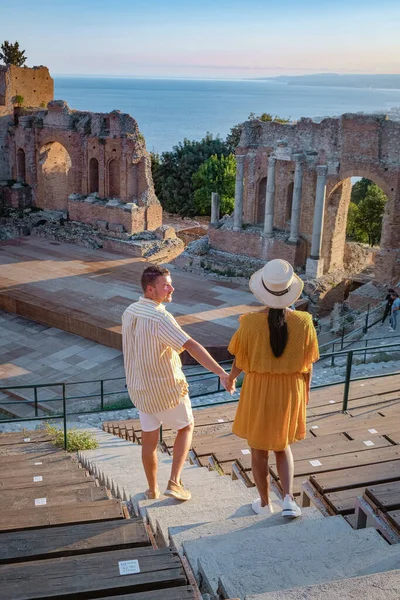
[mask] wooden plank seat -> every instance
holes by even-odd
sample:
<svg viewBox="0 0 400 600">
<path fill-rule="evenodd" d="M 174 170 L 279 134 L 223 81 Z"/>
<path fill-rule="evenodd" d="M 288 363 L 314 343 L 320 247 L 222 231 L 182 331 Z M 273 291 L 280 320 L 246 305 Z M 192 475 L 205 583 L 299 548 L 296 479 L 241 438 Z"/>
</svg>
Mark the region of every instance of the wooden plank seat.
<svg viewBox="0 0 400 600">
<path fill-rule="evenodd" d="M 17 490 L 0 491 L 0 505 L 9 509 L 22 509 L 35 507 L 35 500 L 39 497 L 41 498 L 46 497 L 46 506 L 57 506 L 79 502 L 84 502 L 110 499 L 110 495 L 107 491 L 105 487 L 98 487 L 93 483 L 82 487 L 70 486 L 66 486 L 60 487 L 52 486 L 45 489 L 41 487 L 40 494 L 36 488 L 24 488 Z"/>
<path fill-rule="evenodd" d="M 150 547 L 140 547 L 76 556 L 0 565 L 1 590 L 4 597 L 16 600 L 50 599 L 60 596 L 65 600 L 81 600 L 115 595 L 127 592 L 131 594 L 170 587 L 187 586 L 188 582 L 180 559 L 177 553 L 168 548 L 155 550 Z M 138 560 L 139 573 L 121 575 L 119 562 Z"/>
<path fill-rule="evenodd" d="M 24 444 L 28 443 L 33 444 L 40 442 L 51 442 L 51 437 L 44 431 L 25 431 L 27 432 L 0 433 L 0 446 L 12 445 L 17 444 Z"/>
<path fill-rule="evenodd" d="M 161 590 L 157 590 L 145 592 L 141 592 L 132 594 L 126 594 L 116 597 L 115 596 L 102 599 L 105 600 L 199 600 L 199 595 L 192 586 L 180 586 L 182 587 L 166 588 Z"/>
<path fill-rule="evenodd" d="M 43 473 L 56 473 L 75 472 L 78 470 L 82 472 L 82 469 L 77 461 L 72 460 L 67 456 L 64 461 L 63 459 L 53 462 L 47 462 L 44 460 L 38 460 L 30 461 L 27 465 L 26 461 L 21 462 L 21 461 L 9 464 L 7 463 L 0 465 L 0 477 L 15 476 L 20 477 L 34 473 L 39 469 Z M 41 463 L 40 465 L 34 463 Z"/>
<path fill-rule="evenodd" d="M 131 520 L 102 521 L 62 526 L 55 526 L 42 529 L 32 529 L 0 533 L 0 563 L 8 563 L 85 554 L 93 552 L 106 551 L 144 546 L 149 546 L 150 543 L 143 520 Z"/>
<path fill-rule="evenodd" d="M 39 465 L 36 472 L 32 474 L 20 476 L 17 474 L 13 476 L 2 477 L 0 481 L 0 491 L 34 487 L 38 489 L 43 486 L 64 484 L 65 485 L 72 485 L 84 481 L 95 481 L 94 477 L 87 475 L 85 469 L 76 469 L 72 471 L 58 472 L 54 471 L 42 474 L 41 468 Z M 39 480 L 34 480 L 35 476 L 43 478 Z"/>
<path fill-rule="evenodd" d="M 124 514 L 120 500 L 101 500 L 75 503 L 70 505 L 52 506 L 45 505 L 37 506 L 22 511 L 18 509 L 6 509 L 1 511 L 0 516 L 0 531 L 16 531 L 31 528 L 47 527 L 55 525 L 78 523 L 83 523 L 93 521 L 105 521 L 115 519 L 124 519 Z M 39 494 L 37 498 L 43 498 Z"/>
<path fill-rule="evenodd" d="M 76 462 L 74 456 L 70 454 L 66 454 L 65 451 L 52 447 L 51 449 L 34 452 L 25 453 L 21 454 L 9 455 L 5 457 L 1 457 L 1 466 L 8 466 L 14 464 L 32 464 L 37 461 L 47 462 L 56 462 L 60 460 L 71 460 Z"/>
<path fill-rule="evenodd" d="M 376 508 L 378 508 L 384 512 L 388 512 L 400 509 L 400 472 L 399 475 L 399 480 L 394 482 L 387 483 L 365 488 L 364 497 L 372 505 Z"/>
<path fill-rule="evenodd" d="M 310 478 L 311 483 L 315 486 L 318 491 L 323 494 L 343 489 L 348 489 L 358 487 L 362 487 L 373 486 L 379 483 L 395 481 L 399 478 L 400 468 L 400 460 L 394 460 L 378 464 L 380 468 L 376 468 L 376 464 L 360 466 L 352 468 L 346 468 L 341 470 L 313 475 Z"/>
<path fill-rule="evenodd" d="M 333 514 L 346 515 L 353 514 L 355 509 L 356 501 L 357 497 L 363 494 L 366 487 L 362 486 L 360 487 L 352 488 L 324 494 L 323 498 L 328 504 L 332 509 Z"/>
<path fill-rule="evenodd" d="M 34 443 L 8 444 L 0 447 L 0 457 L 3 457 L 15 455 L 26 455 L 39 452 L 46 451 L 54 451 L 55 447 L 49 442 L 38 442 Z"/>
</svg>

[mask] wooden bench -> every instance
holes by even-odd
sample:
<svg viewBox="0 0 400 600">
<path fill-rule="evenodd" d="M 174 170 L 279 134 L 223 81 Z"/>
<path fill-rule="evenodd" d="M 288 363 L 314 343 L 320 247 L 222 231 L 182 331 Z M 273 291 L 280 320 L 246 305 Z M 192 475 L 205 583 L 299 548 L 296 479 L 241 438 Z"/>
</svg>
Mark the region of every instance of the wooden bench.
<svg viewBox="0 0 400 600">
<path fill-rule="evenodd" d="M 187 579 L 179 555 L 169 548 L 155 550 L 150 547 L 140 547 L 84 555 L 26 562 L 0 565 L 1 590 L 4 597 L 16 600 L 29 600 L 39 598 L 54 598 L 60 595 L 66 600 L 80 600 L 118 594 L 119 600 L 124 592 L 136 593 L 172 587 L 187 586 Z M 125 561 L 137 561 L 139 573 L 120 575 L 121 562 Z"/>
<path fill-rule="evenodd" d="M 41 466 L 37 466 L 36 472 L 32 474 L 19 476 L 18 473 L 14 475 L 9 475 L 0 479 L 0 491 L 17 489 L 22 488 L 35 487 L 35 489 L 39 489 L 41 487 L 51 485 L 72 485 L 84 481 L 95 481 L 94 477 L 86 475 L 86 471 L 83 469 L 77 469 L 73 471 L 63 471 L 58 473 L 55 471 L 46 472 L 41 470 Z"/>
<path fill-rule="evenodd" d="M 400 475 L 396 481 L 367 487 L 362 494 L 356 499 L 355 516 L 355 525 L 357 529 L 371 525 L 378 529 L 387 540 L 391 543 L 400 542 Z"/>
<path fill-rule="evenodd" d="M 151 546 L 143 520 L 117 520 L 105 522 L 93 522 L 82 524 L 75 524 L 67 526 L 55 526 L 42 529 L 26 529 L 22 531 L 4 533 L 0 534 L 0 563 L 8 563 L 77 555 L 106 550 L 113 550 L 143 546 Z"/>
<path fill-rule="evenodd" d="M 39 497 L 46 497 L 46 506 L 58 506 L 75 503 L 103 500 L 110 499 L 111 495 L 105 487 L 97 487 L 93 482 L 88 484 L 78 485 L 55 486 L 41 487 L 40 492 L 35 488 L 26 488 L 15 490 L 8 490 L 0 492 L 0 504 L 3 509 L 30 509 L 35 507 L 35 500 Z"/>
</svg>

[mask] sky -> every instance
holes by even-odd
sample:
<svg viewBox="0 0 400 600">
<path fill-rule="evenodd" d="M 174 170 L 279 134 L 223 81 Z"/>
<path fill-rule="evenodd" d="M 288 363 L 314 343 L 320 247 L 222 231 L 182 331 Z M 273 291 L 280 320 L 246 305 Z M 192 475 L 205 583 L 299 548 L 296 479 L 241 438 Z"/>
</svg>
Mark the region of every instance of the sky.
<svg viewBox="0 0 400 600">
<path fill-rule="evenodd" d="M 18 41 L 28 57 L 27 66 L 48 65 L 52 74 L 154 77 L 247 78 L 327 72 L 350 73 L 400 73 L 400 0 L 213 0 L 82 0 L 68 0 L 61 2 L 46 0 L 0 0 L 0 40 Z"/>
</svg>

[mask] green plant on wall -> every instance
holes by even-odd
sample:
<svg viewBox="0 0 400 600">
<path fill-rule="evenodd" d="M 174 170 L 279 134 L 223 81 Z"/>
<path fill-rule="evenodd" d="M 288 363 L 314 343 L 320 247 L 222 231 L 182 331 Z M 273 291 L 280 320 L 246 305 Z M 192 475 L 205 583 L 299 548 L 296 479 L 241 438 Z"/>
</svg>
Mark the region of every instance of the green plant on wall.
<svg viewBox="0 0 400 600">
<path fill-rule="evenodd" d="M 14 96 L 12 100 L 15 106 L 16 105 L 18 107 L 22 107 L 22 106 L 24 102 L 24 98 L 22 95 L 18 95 L 18 94 Z"/>
</svg>

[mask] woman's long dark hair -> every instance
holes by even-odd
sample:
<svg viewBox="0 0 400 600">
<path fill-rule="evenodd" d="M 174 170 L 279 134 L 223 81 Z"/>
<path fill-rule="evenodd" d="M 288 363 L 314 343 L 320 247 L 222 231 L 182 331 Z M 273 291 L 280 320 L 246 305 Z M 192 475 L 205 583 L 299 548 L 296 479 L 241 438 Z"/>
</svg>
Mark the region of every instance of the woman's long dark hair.
<svg viewBox="0 0 400 600">
<path fill-rule="evenodd" d="M 268 314 L 268 320 L 270 335 L 270 342 L 273 353 L 277 358 L 283 354 L 288 340 L 288 331 L 285 311 L 282 309 L 278 309 L 270 308 Z"/>
</svg>

